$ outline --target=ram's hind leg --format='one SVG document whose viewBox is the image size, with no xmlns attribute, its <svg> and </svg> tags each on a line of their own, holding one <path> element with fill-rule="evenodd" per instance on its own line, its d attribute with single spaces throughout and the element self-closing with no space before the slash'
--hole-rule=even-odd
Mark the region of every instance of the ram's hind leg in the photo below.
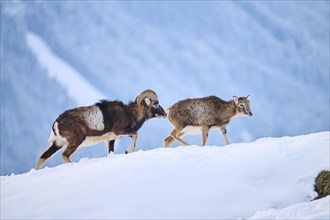
<svg viewBox="0 0 330 220">
<path fill-rule="evenodd" d="M 57 145 L 55 140 L 50 142 L 49 146 L 40 157 L 35 167 L 36 170 L 40 169 L 42 166 L 46 161 L 49 157 L 50 157 L 60 149 L 64 146 L 59 146 Z"/>
<path fill-rule="evenodd" d="M 71 156 L 73 152 L 75 152 L 79 145 L 78 146 L 76 145 L 71 145 L 69 144 L 66 149 L 62 154 L 62 156 L 63 160 L 67 163 L 71 163 L 72 161 L 70 160 L 70 156 Z"/>
<path fill-rule="evenodd" d="M 80 139 L 75 139 L 74 141 L 70 140 L 68 145 L 64 152 L 62 153 L 62 157 L 65 162 L 67 163 L 71 163 L 70 157 L 76 150 L 78 148 L 85 138 L 83 137 L 78 138 Z"/>
</svg>

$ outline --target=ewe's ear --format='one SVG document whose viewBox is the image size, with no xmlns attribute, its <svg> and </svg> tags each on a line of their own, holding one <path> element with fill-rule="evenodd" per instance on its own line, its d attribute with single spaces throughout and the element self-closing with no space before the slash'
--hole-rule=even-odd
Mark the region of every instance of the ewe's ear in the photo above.
<svg viewBox="0 0 330 220">
<path fill-rule="evenodd" d="M 145 102 L 148 107 L 151 103 L 151 100 L 149 98 L 145 98 Z"/>
<path fill-rule="evenodd" d="M 233 96 L 233 99 L 236 105 L 238 104 L 238 98 L 235 96 Z"/>
<path fill-rule="evenodd" d="M 246 99 L 250 100 L 249 99 L 250 95 L 246 96 Z"/>
</svg>

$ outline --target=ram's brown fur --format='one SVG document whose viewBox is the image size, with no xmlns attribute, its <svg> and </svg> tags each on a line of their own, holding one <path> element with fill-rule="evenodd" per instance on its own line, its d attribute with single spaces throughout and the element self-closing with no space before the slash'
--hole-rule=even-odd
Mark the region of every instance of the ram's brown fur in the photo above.
<svg viewBox="0 0 330 220">
<path fill-rule="evenodd" d="M 72 153 L 80 146 L 83 145 L 88 146 L 102 141 L 106 141 L 109 154 L 113 149 L 115 139 L 125 135 L 133 136 L 131 145 L 127 151 L 128 153 L 134 151 L 139 128 L 142 126 L 145 121 L 151 118 L 166 115 L 163 109 L 159 104 L 157 96 L 155 92 L 151 90 L 146 90 L 136 97 L 136 101 L 125 104 L 119 101 L 113 101 L 103 100 L 91 106 L 80 107 L 63 112 L 56 120 L 53 124 L 48 147 L 40 157 L 36 165 L 36 169 L 40 169 L 47 159 L 60 149 L 63 147 L 67 146 L 62 155 L 65 162 L 71 162 L 69 158 Z"/>
</svg>

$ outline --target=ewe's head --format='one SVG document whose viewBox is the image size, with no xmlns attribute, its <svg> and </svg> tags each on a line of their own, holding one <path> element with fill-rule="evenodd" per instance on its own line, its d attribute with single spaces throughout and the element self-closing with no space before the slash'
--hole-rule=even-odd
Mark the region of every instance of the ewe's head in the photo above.
<svg viewBox="0 0 330 220">
<path fill-rule="evenodd" d="M 158 98 L 156 93 L 152 90 L 146 90 L 141 93 L 141 94 L 137 96 L 135 101 L 136 101 L 137 104 L 146 107 L 146 113 L 147 118 L 160 117 L 166 117 L 166 114 L 164 110 L 159 104 Z"/>
<path fill-rule="evenodd" d="M 251 95 L 249 95 L 245 97 L 239 97 L 239 98 L 235 96 L 233 98 L 234 101 L 236 106 L 236 110 L 239 115 L 243 115 L 251 117 L 252 115 L 251 108 L 250 110 L 250 105 L 249 96 Z"/>
</svg>

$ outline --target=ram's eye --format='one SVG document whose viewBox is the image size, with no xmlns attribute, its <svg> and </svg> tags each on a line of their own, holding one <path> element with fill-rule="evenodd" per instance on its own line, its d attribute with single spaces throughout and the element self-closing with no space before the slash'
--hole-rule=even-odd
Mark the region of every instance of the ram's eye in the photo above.
<svg viewBox="0 0 330 220">
<path fill-rule="evenodd" d="M 244 108 L 244 105 L 242 104 L 239 105 L 240 108 Z"/>
</svg>

